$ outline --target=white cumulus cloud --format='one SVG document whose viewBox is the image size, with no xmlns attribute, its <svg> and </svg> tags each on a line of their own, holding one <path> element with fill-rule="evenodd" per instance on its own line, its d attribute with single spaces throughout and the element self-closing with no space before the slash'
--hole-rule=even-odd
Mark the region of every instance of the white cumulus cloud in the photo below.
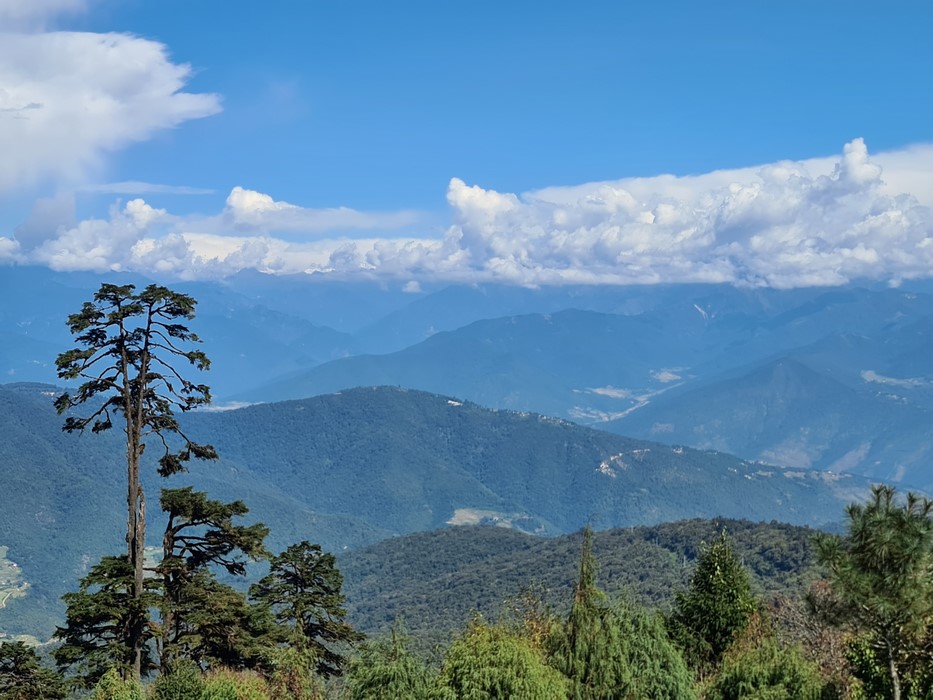
<svg viewBox="0 0 933 700">
<path fill-rule="evenodd" d="M 458 179 L 451 180 L 448 198 L 455 212 L 452 234 L 470 254 L 470 264 L 478 274 L 521 284 L 588 282 L 594 283 L 725 282 L 783 287 L 841 284 L 859 278 L 896 280 L 930 275 L 933 268 L 933 247 L 929 241 L 933 224 L 924 185 L 916 197 L 897 171 L 892 179 L 904 188 L 897 192 L 885 181 L 883 165 L 871 158 L 862 139 L 847 144 L 839 159 L 780 163 L 690 177 L 658 176 L 535 191 L 519 197 L 468 187 Z M 913 149 L 881 159 L 906 169 L 924 170 L 933 166 L 931 149 Z"/>
<path fill-rule="evenodd" d="M 190 278 L 223 276 L 247 268 L 273 273 L 316 272 L 342 277 L 358 275 L 396 279 L 414 291 L 422 281 L 495 281 L 525 285 L 707 282 L 786 287 L 841 284 L 863 278 L 896 284 L 905 279 L 933 276 L 933 177 L 933 146 L 918 146 L 873 156 L 860 138 L 846 144 L 839 157 L 777 163 L 685 177 L 667 175 L 549 188 L 523 194 L 496 192 L 452 177 L 446 194 L 452 221 L 442 234 L 412 235 L 413 212 L 363 212 L 346 208 L 316 209 L 278 200 L 270 195 L 237 186 L 220 212 L 180 218 L 137 199 L 113 210 L 109 218 L 64 225 L 69 201 L 50 200 L 38 207 L 26 225 L 24 241 L 0 240 L 0 258 L 43 263 L 61 269 L 131 269 Z"/>
<path fill-rule="evenodd" d="M 70 32 L 24 32 L 0 34 L 0 154 L 0 192 L 23 188 L 44 180 L 76 185 L 101 163 L 104 156 L 190 119 L 205 117 L 221 110 L 217 95 L 188 93 L 183 90 L 192 70 L 188 65 L 172 63 L 163 44 L 129 35 Z M 0 17 L 26 12 L 31 3 L 5 0 L 0 8 Z M 81 3 L 39 2 L 36 16 Z"/>
</svg>

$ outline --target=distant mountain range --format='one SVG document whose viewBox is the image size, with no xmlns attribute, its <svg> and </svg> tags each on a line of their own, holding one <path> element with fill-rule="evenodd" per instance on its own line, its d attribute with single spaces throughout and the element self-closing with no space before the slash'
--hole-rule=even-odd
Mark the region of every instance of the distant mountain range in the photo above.
<svg viewBox="0 0 933 700">
<path fill-rule="evenodd" d="M 452 398 L 397 388 L 363 388 L 307 399 L 185 415 L 185 426 L 193 438 L 215 444 L 221 461 L 194 465 L 190 472 L 160 483 L 154 476 L 154 465 L 147 465 L 151 544 L 158 543 L 160 523 L 155 507 L 159 486 L 193 485 L 220 500 L 244 499 L 255 518 L 271 526 L 273 550 L 304 538 L 316 541 L 339 553 L 393 536 L 452 524 L 495 523 L 526 532 L 554 535 L 575 531 L 588 522 L 598 528 L 642 525 L 686 518 L 724 516 L 820 525 L 841 518 L 844 504 L 864 494 L 868 483 L 855 477 L 774 468 L 722 454 L 634 440 L 537 414 L 490 410 Z M 51 404 L 56 388 L 39 384 L 0 384 L 0 460 L 5 464 L 0 491 L 0 540 L 32 586 L 30 594 L 0 610 L 0 629 L 48 631 L 62 608 L 57 601 L 102 554 L 122 551 L 125 463 L 119 429 L 100 435 L 65 435 Z"/>
<path fill-rule="evenodd" d="M 214 365 L 206 379 L 220 403 L 293 400 L 358 386 L 394 385 L 453 396 L 491 407 L 538 412 L 639 438 L 719 450 L 787 466 L 851 472 L 933 491 L 933 432 L 927 430 L 933 416 L 933 290 L 930 282 L 912 282 L 896 289 L 876 285 L 786 290 L 737 288 L 723 285 L 668 285 L 629 287 L 566 286 L 531 289 L 492 285 L 436 287 L 408 293 L 402 287 L 372 282 L 332 282 L 313 275 L 276 276 L 250 272 L 216 282 L 180 282 L 171 285 L 199 299 L 198 318 L 192 323 Z M 63 323 L 99 285 L 101 276 L 13 266 L 0 271 L 0 371 L 8 381 L 55 382 L 54 357 L 72 344 Z M 149 280 L 115 273 L 106 280 L 146 285 Z"/>
</svg>

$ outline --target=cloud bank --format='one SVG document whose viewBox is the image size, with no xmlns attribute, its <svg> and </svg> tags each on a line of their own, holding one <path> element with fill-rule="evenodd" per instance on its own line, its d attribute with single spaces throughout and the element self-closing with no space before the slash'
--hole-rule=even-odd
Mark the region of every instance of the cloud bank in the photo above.
<svg viewBox="0 0 933 700">
<path fill-rule="evenodd" d="M 415 289 L 418 281 L 497 282 L 525 285 L 701 282 L 780 287 L 839 285 L 855 279 L 884 280 L 894 285 L 906 279 L 933 277 L 933 177 L 933 146 L 919 146 L 871 157 L 863 140 L 855 139 L 835 158 L 790 162 L 683 177 L 666 175 L 545 189 L 522 194 L 496 192 L 452 178 L 447 191 L 451 225 L 433 235 L 411 236 L 410 229 L 419 220 L 413 212 L 367 213 L 345 208 L 309 209 L 240 187 L 232 189 L 223 211 L 198 217 L 178 217 L 138 199 L 113 208 L 109 217 L 40 233 L 41 215 L 22 240 L 0 239 L 0 258 L 64 269 L 106 270 L 127 269 L 187 278 L 220 277 L 248 268 L 273 273 L 318 272 L 342 278 L 362 276 L 399 280 Z M 386 231 L 406 229 L 402 235 L 388 235 Z"/>
</svg>

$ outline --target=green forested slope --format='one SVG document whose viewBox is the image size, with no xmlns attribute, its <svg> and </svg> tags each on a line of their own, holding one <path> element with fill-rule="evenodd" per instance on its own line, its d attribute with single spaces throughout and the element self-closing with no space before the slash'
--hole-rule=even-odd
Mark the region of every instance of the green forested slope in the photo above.
<svg viewBox="0 0 933 700">
<path fill-rule="evenodd" d="M 554 538 L 541 538 L 497 527 L 458 527 L 394 538 L 340 557 L 338 563 L 344 576 L 351 620 L 363 630 L 374 634 L 388 627 L 398 615 L 404 616 L 406 625 L 424 649 L 446 641 L 452 629 L 460 628 L 475 610 L 492 619 L 502 615 L 525 590 L 538 595 L 557 611 L 564 612 L 572 599 L 581 543 L 580 532 Z M 607 530 L 595 534 L 594 552 L 600 564 L 599 583 L 608 593 L 629 595 L 647 606 L 665 608 L 672 600 L 674 591 L 686 586 L 702 542 L 713 542 L 725 527 L 736 552 L 750 572 L 756 591 L 767 599 L 776 595 L 800 593 L 816 575 L 811 540 L 814 530 L 785 524 L 716 519 L 682 521 L 654 526 Z"/>
<path fill-rule="evenodd" d="M 194 439 L 215 444 L 222 458 L 217 462 L 192 464 L 191 472 L 159 482 L 152 464 L 145 465 L 151 544 L 156 544 L 163 524 L 156 508 L 159 487 L 192 485 L 220 500 L 241 499 L 252 509 L 248 520 L 261 520 L 271 527 L 270 547 L 277 550 L 305 538 L 338 553 L 393 536 L 442 527 L 450 521 L 495 520 L 531 532 L 555 535 L 574 531 L 588 522 L 600 528 L 646 524 L 691 517 L 745 517 L 817 524 L 833 519 L 865 486 L 855 478 L 830 479 L 816 473 L 788 473 L 716 453 L 666 447 L 596 431 L 538 415 L 491 411 L 446 397 L 391 388 L 367 388 L 299 401 L 255 406 L 235 411 L 186 415 L 184 423 Z M 101 435 L 65 435 L 52 406 L 53 388 L 41 384 L 0 385 L 0 457 L 4 466 L 0 494 L 0 540 L 32 586 L 29 595 L 0 610 L 0 631 L 49 633 L 61 610 L 58 600 L 102 554 L 122 552 L 125 521 L 125 460 L 120 429 Z"/>
</svg>

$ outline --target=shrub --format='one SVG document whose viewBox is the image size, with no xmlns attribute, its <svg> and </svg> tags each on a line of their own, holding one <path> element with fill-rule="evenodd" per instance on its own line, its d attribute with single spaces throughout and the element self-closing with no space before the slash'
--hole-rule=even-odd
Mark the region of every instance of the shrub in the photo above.
<svg viewBox="0 0 933 700">
<path fill-rule="evenodd" d="M 160 676 L 152 686 L 150 693 L 153 700 L 200 700 L 205 687 L 204 679 L 200 668 L 194 663 L 181 662 L 171 673 Z"/>
<path fill-rule="evenodd" d="M 145 700 L 144 692 L 140 683 L 135 680 L 122 680 L 115 669 L 110 669 L 103 675 L 95 686 L 89 700 Z"/>
<path fill-rule="evenodd" d="M 212 673 L 205 677 L 204 688 L 201 695 L 201 700 L 273 700 L 268 691 L 268 687 L 264 680 L 255 673 L 247 672 L 220 671 Z"/>
</svg>

